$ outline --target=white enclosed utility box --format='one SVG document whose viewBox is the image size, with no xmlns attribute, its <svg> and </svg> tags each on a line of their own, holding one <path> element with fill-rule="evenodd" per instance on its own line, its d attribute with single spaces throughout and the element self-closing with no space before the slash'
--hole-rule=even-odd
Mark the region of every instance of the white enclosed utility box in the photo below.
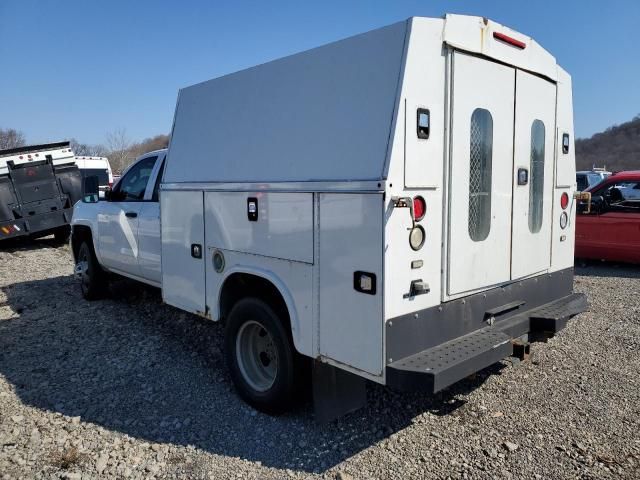
<svg viewBox="0 0 640 480">
<path fill-rule="evenodd" d="M 584 296 L 572 293 L 575 203 L 560 200 L 575 191 L 571 78 L 544 49 L 531 38 L 483 18 L 449 15 L 440 19 L 415 18 L 180 90 L 161 189 L 163 296 L 166 302 L 215 320 L 227 320 L 227 355 L 239 393 L 257 407 L 277 411 L 303 358 L 314 359 L 315 391 L 326 418 L 338 412 L 341 399 L 351 408 L 363 398 L 358 378 L 402 388 L 436 391 L 513 353 L 513 342 L 526 342 L 530 334 L 552 335 L 586 307 Z"/>
</svg>

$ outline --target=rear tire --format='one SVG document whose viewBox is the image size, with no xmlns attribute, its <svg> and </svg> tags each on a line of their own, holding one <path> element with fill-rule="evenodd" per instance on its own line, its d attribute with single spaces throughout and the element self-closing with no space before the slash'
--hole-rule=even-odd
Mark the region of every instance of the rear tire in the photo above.
<svg viewBox="0 0 640 480">
<path fill-rule="evenodd" d="M 69 225 L 65 225 L 61 227 L 58 227 L 54 232 L 54 238 L 57 243 L 59 243 L 63 244 L 68 242 L 71 232 L 71 228 Z"/>
<path fill-rule="evenodd" d="M 245 401 L 258 410 L 270 414 L 279 414 L 291 409 L 298 400 L 297 388 L 300 384 L 300 379 L 302 362 L 294 348 L 289 333 L 276 313 L 267 303 L 255 298 L 245 298 L 236 303 L 229 314 L 225 330 L 225 354 L 228 367 L 234 384 L 239 394 Z"/>
<path fill-rule="evenodd" d="M 87 300 L 93 300 L 101 298 L 105 296 L 108 285 L 106 273 L 101 268 L 96 258 L 92 245 L 86 241 L 83 241 L 78 251 L 77 259 L 75 269 L 75 273 L 80 281 L 81 290 L 83 297 Z"/>
</svg>

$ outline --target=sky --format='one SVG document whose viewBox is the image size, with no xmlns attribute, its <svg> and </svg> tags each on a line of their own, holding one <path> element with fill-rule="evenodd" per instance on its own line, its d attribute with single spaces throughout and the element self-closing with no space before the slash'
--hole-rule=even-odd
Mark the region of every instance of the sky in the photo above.
<svg viewBox="0 0 640 480">
<path fill-rule="evenodd" d="M 587 137 L 612 125 L 626 122 L 640 113 L 640 0 L 472 1 L 399 0 L 245 1 L 152 1 L 0 0 L 0 128 L 16 128 L 24 133 L 29 144 L 74 138 L 83 143 L 104 143 L 107 133 L 124 128 L 129 138 L 136 141 L 170 131 L 178 90 L 183 87 L 415 16 L 442 17 L 446 12 L 485 16 L 536 39 L 573 76 L 576 137 Z"/>
</svg>

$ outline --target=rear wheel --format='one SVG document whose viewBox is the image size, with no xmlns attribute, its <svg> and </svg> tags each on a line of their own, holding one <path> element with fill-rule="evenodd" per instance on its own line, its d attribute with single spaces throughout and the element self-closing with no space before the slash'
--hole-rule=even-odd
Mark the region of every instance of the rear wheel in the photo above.
<svg viewBox="0 0 640 480">
<path fill-rule="evenodd" d="M 104 296 L 107 288 L 107 276 L 98 263 L 92 245 L 84 240 L 78 251 L 77 259 L 75 267 L 75 274 L 80 281 L 81 291 L 84 298 L 88 300 L 92 300 L 100 298 Z"/>
<path fill-rule="evenodd" d="M 232 309 L 227 320 L 225 335 L 225 352 L 232 379 L 239 394 L 244 400 L 258 410 L 273 414 L 285 412 L 295 404 L 298 397 L 296 389 L 299 384 L 301 363 L 291 341 L 290 336 L 277 314 L 270 306 L 261 300 L 253 298 L 246 298 L 238 302 Z"/>
</svg>

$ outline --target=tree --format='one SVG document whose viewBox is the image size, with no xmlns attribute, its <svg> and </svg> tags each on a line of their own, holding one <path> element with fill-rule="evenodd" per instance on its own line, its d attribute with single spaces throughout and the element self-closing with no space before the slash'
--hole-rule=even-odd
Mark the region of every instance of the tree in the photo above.
<svg viewBox="0 0 640 480">
<path fill-rule="evenodd" d="M 127 136 L 125 128 L 119 128 L 107 134 L 106 139 L 106 145 L 108 152 L 109 159 L 113 169 L 117 172 L 121 172 L 125 168 L 132 162 L 135 156 L 133 156 L 131 151 L 132 143 L 128 136 Z"/>
<path fill-rule="evenodd" d="M 92 145 L 88 144 L 80 143 L 73 137 L 70 141 L 70 146 L 72 150 L 76 156 L 97 156 L 99 157 L 106 156 L 107 150 L 105 146 L 100 144 Z"/>
<path fill-rule="evenodd" d="M 15 148 L 23 146 L 26 144 L 25 138 L 23 133 L 14 129 L 10 128 L 8 129 L 0 129 L 0 150 Z"/>
</svg>

